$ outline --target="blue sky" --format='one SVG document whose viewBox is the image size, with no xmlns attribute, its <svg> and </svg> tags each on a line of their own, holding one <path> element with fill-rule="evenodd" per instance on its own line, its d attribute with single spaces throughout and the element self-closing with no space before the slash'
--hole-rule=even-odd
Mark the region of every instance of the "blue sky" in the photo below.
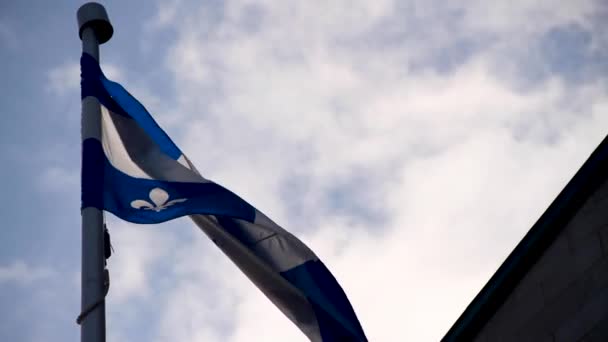
<svg viewBox="0 0 608 342">
<path fill-rule="evenodd" d="M 303 1 L 178 1 L 104 1 L 116 35 L 101 48 L 102 68 L 139 98 L 205 176 L 229 188 L 305 241 L 325 262 L 344 287 L 369 338 L 376 341 L 438 340 L 445 332 L 608 131 L 608 33 L 606 23 L 608 7 L 600 1 L 469 1 L 450 6 L 441 1 Z M 75 15 L 81 1 L 5 1 L 0 4 L 0 59 L 2 66 L 0 149 L 4 195 L 0 204 L 3 225 L 0 254 L 0 341 L 78 340 L 79 332 L 74 320 L 79 312 L 80 226 L 79 203 L 80 124 L 79 59 L 81 50 Z M 129 224 L 107 215 L 116 253 L 109 261 L 112 285 L 108 299 L 108 341 L 306 341 L 305 337 L 187 220 L 182 219 L 152 227 Z"/>
</svg>

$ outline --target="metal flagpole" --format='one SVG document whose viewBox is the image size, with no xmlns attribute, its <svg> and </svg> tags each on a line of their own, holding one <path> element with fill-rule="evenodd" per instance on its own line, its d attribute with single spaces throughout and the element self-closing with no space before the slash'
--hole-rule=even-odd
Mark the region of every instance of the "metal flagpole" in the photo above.
<svg viewBox="0 0 608 342">
<path fill-rule="evenodd" d="M 109 280 L 105 267 L 104 248 L 104 224 L 102 210 L 92 207 L 82 208 L 82 231 L 81 314 L 77 320 L 81 325 L 81 342 L 105 342 L 105 296 L 106 284 Z M 96 3 L 88 3 L 81 6 L 77 12 L 77 16 L 79 27 L 79 35 L 82 41 L 82 51 L 99 60 L 99 45 L 108 41 L 114 32 L 104 7 Z M 95 97 L 89 96 L 82 100 L 82 129 L 81 133 L 82 141 L 89 138 L 101 139 L 101 111 L 99 102 Z M 83 166 L 88 156 L 83 155 Z"/>
</svg>

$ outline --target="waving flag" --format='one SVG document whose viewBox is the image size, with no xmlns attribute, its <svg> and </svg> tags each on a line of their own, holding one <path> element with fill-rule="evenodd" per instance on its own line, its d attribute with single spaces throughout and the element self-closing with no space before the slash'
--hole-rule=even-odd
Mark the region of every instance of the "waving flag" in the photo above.
<svg viewBox="0 0 608 342">
<path fill-rule="evenodd" d="M 307 246 L 238 196 L 221 186 L 202 177 L 187 158 L 153 119 L 143 106 L 120 85 L 105 78 L 96 60 L 85 53 L 81 58 L 82 80 L 82 98 L 93 97 L 98 99 L 101 105 L 101 139 L 92 136 L 83 140 L 82 207 L 93 207 L 111 212 L 118 217 L 130 222 L 146 224 L 158 223 L 188 215 L 276 306 L 312 341 L 367 341 L 362 328 L 345 294 L 331 273 Z"/>
</svg>

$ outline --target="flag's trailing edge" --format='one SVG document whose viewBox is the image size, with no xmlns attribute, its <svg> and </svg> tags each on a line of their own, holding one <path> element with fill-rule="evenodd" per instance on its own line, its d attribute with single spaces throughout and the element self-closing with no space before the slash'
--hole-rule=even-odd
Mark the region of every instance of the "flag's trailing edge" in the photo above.
<svg viewBox="0 0 608 342">
<path fill-rule="evenodd" d="M 343 290 L 326 267 L 306 245 L 232 192 L 202 177 L 181 151 L 158 125 L 142 105 L 120 85 L 105 78 L 97 61 L 86 53 L 81 57 L 82 99 L 93 97 L 99 100 L 101 107 L 101 137 L 85 137 L 83 141 L 82 208 L 93 207 L 110 212 L 127 221 L 146 224 L 157 223 L 188 215 L 278 308 L 290 319 L 313 341 L 367 341 L 362 328 Z"/>
</svg>

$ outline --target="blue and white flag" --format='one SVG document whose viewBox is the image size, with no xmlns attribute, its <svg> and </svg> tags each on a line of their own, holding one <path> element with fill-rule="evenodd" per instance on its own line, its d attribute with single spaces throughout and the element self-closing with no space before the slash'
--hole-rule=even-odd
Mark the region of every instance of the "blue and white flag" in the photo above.
<svg viewBox="0 0 608 342">
<path fill-rule="evenodd" d="M 181 151 L 158 125 L 142 105 L 120 85 L 105 78 L 97 61 L 85 52 L 81 59 L 82 85 L 82 98 L 84 102 L 94 97 L 101 103 L 101 135 L 83 133 L 82 208 L 92 207 L 108 211 L 129 222 L 148 224 L 161 222 L 188 215 L 276 306 L 312 341 L 367 341 L 362 328 L 343 290 L 325 266 L 306 245 L 232 192 L 202 177 Z"/>
</svg>

